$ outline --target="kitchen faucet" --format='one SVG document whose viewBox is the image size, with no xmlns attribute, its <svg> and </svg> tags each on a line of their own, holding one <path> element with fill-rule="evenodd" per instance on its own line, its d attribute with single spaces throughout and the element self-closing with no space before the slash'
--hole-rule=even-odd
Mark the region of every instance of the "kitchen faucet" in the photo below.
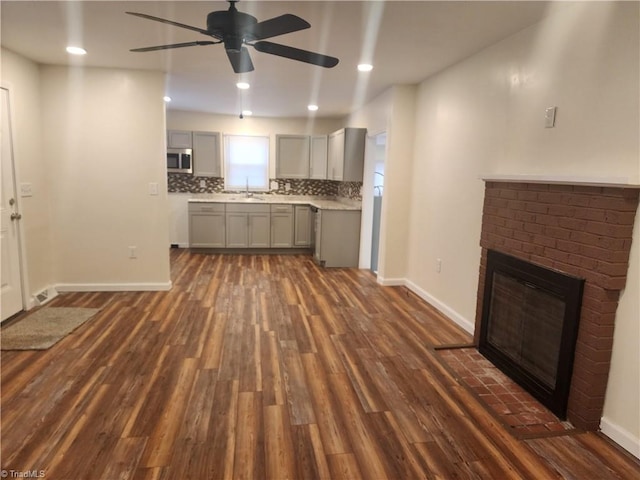
<svg viewBox="0 0 640 480">
<path fill-rule="evenodd" d="M 252 192 L 249 192 L 249 184 L 248 177 L 246 177 L 246 189 L 245 194 L 246 198 L 250 198 L 254 195 L 253 194 Z"/>
</svg>

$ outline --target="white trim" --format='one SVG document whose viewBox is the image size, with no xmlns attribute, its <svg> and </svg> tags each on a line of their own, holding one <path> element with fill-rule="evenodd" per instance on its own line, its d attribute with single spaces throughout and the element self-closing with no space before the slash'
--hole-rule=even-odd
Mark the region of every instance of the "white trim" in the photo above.
<svg viewBox="0 0 640 480">
<path fill-rule="evenodd" d="M 602 416 L 600 424 L 601 433 L 602 433 L 608 437 L 614 442 L 634 456 L 640 459 L 640 438 L 634 437 L 632 433 L 623 428 Z"/>
<path fill-rule="evenodd" d="M 632 188 L 640 188 L 640 180 L 627 177 L 599 177 L 566 175 L 550 175 L 528 174 L 484 174 L 479 177 L 486 182 L 504 182 L 529 183 L 573 185 L 605 187 L 616 187 L 621 188 L 625 187 Z"/>
<path fill-rule="evenodd" d="M 472 335 L 474 334 L 475 326 L 475 322 L 471 322 L 462 315 L 421 288 L 411 281 L 409 280 L 405 280 L 405 286 L 421 298 L 434 307 L 466 331 Z"/>
<path fill-rule="evenodd" d="M 406 282 L 407 281 L 403 278 L 388 278 L 388 279 L 378 275 L 377 278 L 377 283 L 383 286 L 405 286 Z"/>
<path fill-rule="evenodd" d="M 391 278 L 387 279 L 379 276 L 377 278 L 377 283 L 384 286 L 404 286 L 435 308 L 459 326 L 472 335 L 474 334 L 475 326 L 475 322 L 470 321 L 453 309 L 430 294 L 411 281 L 405 278 Z"/>
<path fill-rule="evenodd" d="M 14 95 L 13 84 L 3 79 L 0 83 L 0 88 L 7 91 L 9 126 L 11 154 L 11 159 L 15 196 L 17 211 L 23 213 L 23 201 L 19 191 L 21 177 L 19 163 L 17 159 L 19 156 L 19 147 L 15 139 L 16 135 L 15 127 L 16 125 L 15 116 L 16 114 L 13 108 L 14 100 Z M 18 239 L 18 249 L 21 286 L 22 308 L 26 311 L 30 309 L 30 300 L 27 292 L 30 292 L 29 283 L 25 227 L 24 228 L 24 221 L 17 221 Z"/>
<path fill-rule="evenodd" d="M 56 289 L 60 292 L 107 292 L 130 291 L 169 291 L 172 287 L 172 283 L 171 281 L 163 283 L 127 283 L 119 284 L 115 283 L 111 284 L 60 284 L 56 285 Z"/>
</svg>

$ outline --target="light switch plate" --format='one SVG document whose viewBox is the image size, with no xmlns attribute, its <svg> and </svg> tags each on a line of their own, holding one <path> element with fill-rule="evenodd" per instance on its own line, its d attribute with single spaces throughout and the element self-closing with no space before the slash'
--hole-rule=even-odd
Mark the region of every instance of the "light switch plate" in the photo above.
<svg viewBox="0 0 640 480">
<path fill-rule="evenodd" d="M 20 193 L 21 197 L 29 197 L 33 196 L 33 191 L 32 184 L 30 183 L 21 183 L 20 186 Z"/>
<path fill-rule="evenodd" d="M 152 196 L 158 195 L 158 183 L 154 182 L 150 182 L 149 185 L 149 195 L 154 195 Z"/>
<path fill-rule="evenodd" d="M 545 113 L 545 128 L 553 128 L 555 125 L 555 120 L 557 107 L 553 106 L 555 107 L 550 107 L 546 108 Z"/>
</svg>

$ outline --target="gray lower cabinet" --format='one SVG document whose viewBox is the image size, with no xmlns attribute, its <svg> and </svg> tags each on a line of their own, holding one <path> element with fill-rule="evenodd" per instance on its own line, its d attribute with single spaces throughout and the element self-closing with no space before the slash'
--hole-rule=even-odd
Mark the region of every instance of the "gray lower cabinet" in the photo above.
<svg viewBox="0 0 640 480">
<path fill-rule="evenodd" d="M 189 247 L 196 248 L 312 248 L 315 260 L 325 267 L 357 267 L 359 262 L 360 224 L 361 212 L 349 210 L 319 210 L 314 215 L 309 205 L 270 204 L 215 203 L 190 202 L 188 206 L 189 238 Z"/>
<path fill-rule="evenodd" d="M 271 248 L 290 248 L 293 246 L 294 220 L 293 214 L 294 210 L 292 205 L 278 204 L 271 204 Z"/>
<path fill-rule="evenodd" d="M 311 208 L 307 205 L 296 205 L 294 208 L 294 215 L 295 219 L 294 224 L 295 228 L 294 233 L 294 247 L 307 247 L 311 246 L 312 227 L 311 222 Z"/>
<path fill-rule="evenodd" d="M 316 215 L 314 259 L 320 264 L 326 267 L 357 267 L 359 262 L 360 224 L 361 211 L 332 210 L 318 210 Z"/>
<path fill-rule="evenodd" d="M 226 248 L 270 248 L 270 205 L 255 205 L 237 204 L 226 204 Z"/>
<path fill-rule="evenodd" d="M 223 248 L 227 245 L 225 240 L 226 236 L 225 231 L 226 227 L 225 204 L 211 203 L 190 203 L 188 208 L 189 214 L 188 222 L 189 224 L 189 246 L 192 248 Z"/>
</svg>

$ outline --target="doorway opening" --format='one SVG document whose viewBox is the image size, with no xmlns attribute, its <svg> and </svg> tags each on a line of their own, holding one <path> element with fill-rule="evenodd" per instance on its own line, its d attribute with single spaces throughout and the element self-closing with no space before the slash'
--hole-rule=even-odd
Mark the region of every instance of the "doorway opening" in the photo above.
<svg viewBox="0 0 640 480">
<path fill-rule="evenodd" d="M 372 227 L 371 250 L 370 269 L 376 274 L 378 270 L 379 246 L 380 229 L 382 209 L 382 202 L 384 190 L 384 174 L 386 155 L 386 143 L 387 137 L 386 132 L 378 134 L 374 137 L 373 146 L 374 170 L 373 177 L 373 216 Z"/>
</svg>

